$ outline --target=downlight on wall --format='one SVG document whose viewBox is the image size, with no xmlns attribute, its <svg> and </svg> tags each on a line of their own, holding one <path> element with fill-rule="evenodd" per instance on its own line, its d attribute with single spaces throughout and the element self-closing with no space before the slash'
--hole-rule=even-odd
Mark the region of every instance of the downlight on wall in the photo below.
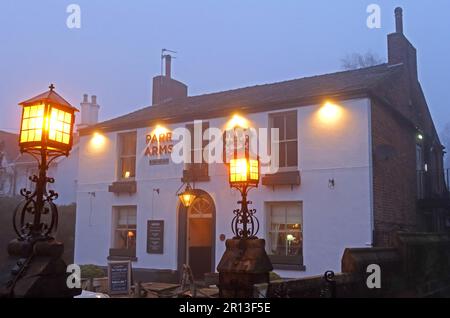
<svg viewBox="0 0 450 318">
<path fill-rule="evenodd" d="M 320 109 L 318 113 L 319 119 L 323 124 L 331 124 L 335 123 L 341 119 L 343 115 L 343 110 L 341 106 L 337 104 L 330 101 L 326 101 Z"/>
<path fill-rule="evenodd" d="M 94 150 L 101 150 L 104 148 L 106 141 L 106 140 L 105 136 L 97 132 L 95 132 L 92 137 L 90 141 L 91 148 Z"/>
<path fill-rule="evenodd" d="M 235 128 L 237 127 L 245 129 L 248 129 L 249 127 L 249 121 L 245 118 L 241 116 L 238 114 L 234 114 L 232 118 L 227 122 L 226 126 L 226 130 L 230 130 Z"/>
</svg>

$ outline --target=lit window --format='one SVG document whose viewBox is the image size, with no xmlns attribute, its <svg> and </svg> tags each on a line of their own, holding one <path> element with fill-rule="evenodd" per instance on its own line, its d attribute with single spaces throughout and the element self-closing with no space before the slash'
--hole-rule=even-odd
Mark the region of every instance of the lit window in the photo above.
<svg viewBox="0 0 450 318">
<path fill-rule="evenodd" d="M 119 163 L 118 167 L 119 169 L 118 174 L 120 180 L 127 180 L 135 177 L 136 171 L 136 143 L 137 141 L 136 132 L 130 132 L 128 133 L 123 133 L 118 135 L 119 147 Z"/>
<path fill-rule="evenodd" d="M 114 237 L 114 245 L 113 243 L 115 249 L 126 250 L 130 251 L 134 256 L 136 252 L 136 234 L 137 236 L 136 227 L 137 222 L 136 217 L 136 207 L 116 207 L 115 210 Z"/>
<path fill-rule="evenodd" d="M 282 264 L 303 265 L 303 230 L 302 203 L 279 202 L 281 203 L 274 203 L 269 205 L 268 214 L 268 241 L 267 252 L 269 256 L 274 264 Z"/>
</svg>

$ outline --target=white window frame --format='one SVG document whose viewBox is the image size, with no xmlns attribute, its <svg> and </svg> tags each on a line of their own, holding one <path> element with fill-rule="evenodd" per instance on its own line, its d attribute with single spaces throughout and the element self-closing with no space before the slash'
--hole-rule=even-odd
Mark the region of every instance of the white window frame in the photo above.
<svg viewBox="0 0 450 318">
<path fill-rule="evenodd" d="M 117 173 L 117 177 L 116 179 L 120 181 L 133 181 L 136 179 L 137 169 L 137 131 L 127 131 L 125 132 L 121 132 L 117 134 L 117 170 L 116 168 Z M 134 134 L 136 136 L 136 140 L 135 145 L 136 150 L 134 154 L 128 155 L 124 155 L 122 154 L 123 148 L 123 141 L 126 135 L 132 135 Z M 134 177 L 132 174 L 129 178 L 125 178 L 123 175 L 122 166 L 122 160 L 124 159 L 128 159 L 130 158 L 134 158 Z"/>
<path fill-rule="evenodd" d="M 134 209 L 135 216 L 136 220 L 135 228 L 129 228 L 130 224 L 129 225 L 127 220 L 127 227 L 124 231 L 133 230 L 135 231 L 135 238 L 136 242 L 135 251 L 133 252 L 137 253 L 137 234 L 138 236 L 137 225 L 138 221 L 137 220 L 138 215 L 137 210 L 137 206 L 135 205 L 128 205 L 126 206 L 114 206 L 113 208 L 112 229 L 112 234 L 111 247 L 114 249 L 124 249 L 122 248 L 118 248 L 117 246 L 116 237 L 116 233 L 118 230 L 120 213 L 122 209 Z M 130 248 L 124 248 L 127 250 Z"/>
<path fill-rule="evenodd" d="M 295 108 L 295 110 L 288 110 L 280 112 L 269 113 L 268 116 L 269 127 L 268 132 L 269 136 L 268 137 L 268 141 L 269 153 L 272 154 L 272 150 L 271 148 L 272 142 L 271 129 L 274 128 L 273 118 L 277 116 L 284 116 L 284 135 L 286 139 L 286 119 L 289 114 L 295 114 L 296 118 L 296 124 L 297 138 L 293 139 L 287 139 L 279 140 L 277 144 L 293 142 L 295 141 L 297 145 L 296 149 L 297 153 L 297 162 L 295 166 L 281 166 L 280 155 L 278 159 L 279 164 L 280 162 L 280 167 L 278 168 L 278 172 L 289 172 L 298 170 L 299 162 L 299 155 L 298 151 L 299 147 L 298 128 L 298 112 Z M 287 165 L 287 146 L 286 148 L 285 159 Z"/>
</svg>

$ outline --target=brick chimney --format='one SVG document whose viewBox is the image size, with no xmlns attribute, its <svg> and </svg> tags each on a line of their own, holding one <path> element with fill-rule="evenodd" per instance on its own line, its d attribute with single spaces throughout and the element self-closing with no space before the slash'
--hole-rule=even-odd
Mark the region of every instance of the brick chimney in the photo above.
<svg viewBox="0 0 450 318">
<path fill-rule="evenodd" d="M 86 94 L 83 95 L 83 100 L 80 104 L 81 108 L 81 118 L 80 122 L 78 126 L 78 129 L 86 128 L 86 127 L 97 124 L 98 122 L 99 109 L 100 107 L 97 103 L 97 98 L 96 94 L 91 96 L 91 101 L 89 101 L 89 96 Z"/>
<path fill-rule="evenodd" d="M 154 105 L 169 101 L 183 98 L 187 97 L 188 91 L 188 87 L 184 84 L 176 80 L 171 77 L 172 67 L 172 56 L 169 54 L 163 54 L 162 57 L 165 63 L 165 75 L 157 76 L 153 78 L 153 86 L 152 105 Z"/>
<path fill-rule="evenodd" d="M 388 35 L 388 63 L 392 65 L 403 63 L 408 71 L 412 80 L 418 80 L 417 63 L 417 55 L 415 47 L 411 44 L 404 34 L 403 23 L 403 9 L 398 6 L 395 10 L 396 32 Z"/>
</svg>

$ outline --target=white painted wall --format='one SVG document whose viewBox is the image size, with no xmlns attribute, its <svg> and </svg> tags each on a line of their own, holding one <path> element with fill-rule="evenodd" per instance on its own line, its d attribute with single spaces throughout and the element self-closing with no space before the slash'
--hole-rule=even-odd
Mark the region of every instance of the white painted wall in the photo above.
<svg viewBox="0 0 450 318">
<path fill-rule="evenodd" d="M 58 199 L 53 202 L 58 205 L 68 205 L 76 203 L 77 184 L 79 156 L 79 150 L 78 146 L 75 146 L 68 157 L 62 157 L 57 160 L 56 164 L 49 169 L 48 176 L 55 178 L 55 184 L 49 185 L 48 189 L 53 189 L 59 194 Z"/>
<path fill-rule="evenodd" d="M 367 98 L 342 102 L 343 111 L 337 123 L 324 124 L 318 118 L 319 105 L 298 108 L 299 165 L 302 181 L 301 187 L 260 187 L 251 191 L 249 197 L 253 203 L 262 226 L 258 236 L 264 238 L 266 231 L 266 202 L 283 201 L 303 201 L 303 245 L 305 271 L 276 271 L 284 277 L 297 277 L 321 274 L 326 270 L 340 271 L 341 258 L 345 247 L 364 247 L 371 243 L 371 199 L 369 109 L 370 102 Z M 112 207 L 122 205 L 137 205 L 138 225 L 137 261 L 133 266 L 137 268 L 177 269 L 177 214 L 178 200 L 175 193 L 181 184 L 183 165 L 150 166 L 143 153 L 145 148 L 145 135 L 151 131 L 150 127 L 138 130 L 137 182 L 139 191 L 133 195 L 125 194 L 118 196 L 108 192 L 108 186 L 116 180 L 116 133 L 107 133 L 104 147 L 96 148 L 92 146 L 91 136 L 82 137 L 80 143 L 77 201 L 77 214 L 75 256 L 75 263 L 106 265 L 108 253 L 112 243 Z M 195 187 L 209 193 L 216 203 L 216 267 L 226 247 L 218 238 L 223 233 L 228 238 L 232 237 L 230 226 L 233 210 L 239 197 L 237 191 L 229 189 L 225 165 L 215 164 L 210 166 L 210 182 L 196 183 Z M 146 225 L 148 219 L 165 219 L 164 255 L 151 255 L 146 253 Z M 268 127 L 268 112 L 247 115 L 253 127 Z M 229 118 L 209 119 L 210 127 L 223 127 Z M 330 178 L 335 178 L 336 185 L 334 189 L 327 187 Z M 182 123 L 167 128 L 172 129 L 186 124 Z M 154 188 L 160 188 L 160 194 L 153 193 Z"/>
</svg>

